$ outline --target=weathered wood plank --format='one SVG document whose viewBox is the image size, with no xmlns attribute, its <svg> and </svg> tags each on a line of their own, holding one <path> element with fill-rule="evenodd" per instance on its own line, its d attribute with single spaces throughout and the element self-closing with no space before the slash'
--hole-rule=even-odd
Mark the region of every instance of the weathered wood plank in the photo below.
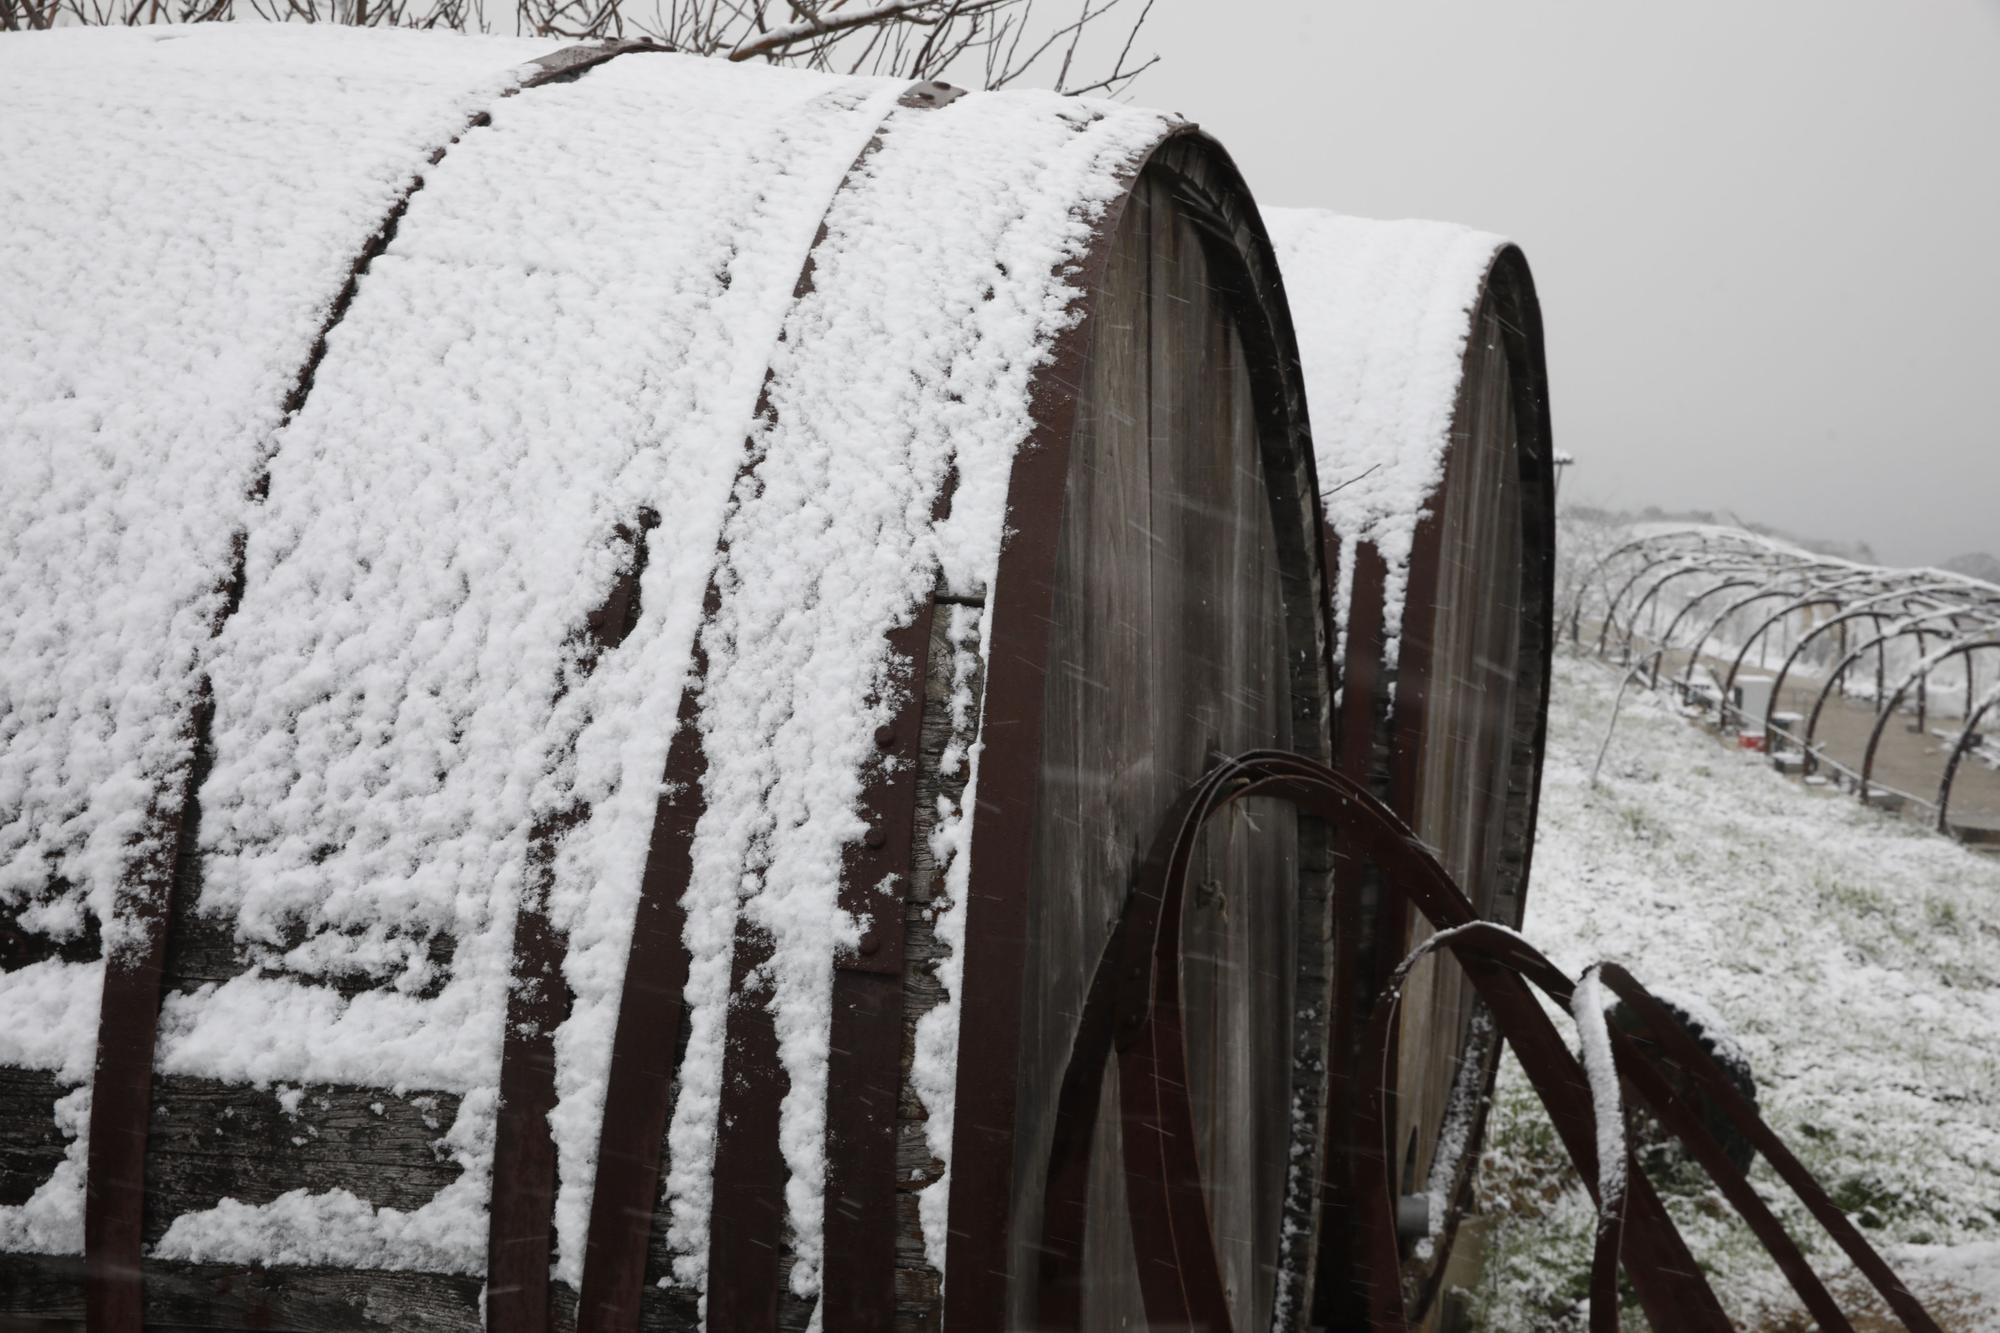
<svg viewBox="0 0 2000 1333">
<path fill-rule="evenodd" d="M 148 1260 L 144 1270 L 144 1322 L 151 1333 L 183 1329 L 252 1329 L 291 1333 L 479 1333 L 482 1279 L 474 1276 L 304 1267 L 255 1267 Z M 7 1255 L 7 1282 L 0 1282 L 0 1323 L 25 1333 L 83 1328 L 83 1259 L 79 1256 Z"/>
<path fill-rule="evenodd" d="M 407 1211 L 420 1207 L 461 1174 L 461 1168 L 439 1145 L 459 1111 L 459 1097 L 447 1092 L 398 1096 L 382 1090 L 348 1085 L 316 1085 L 286 1090 L 254 1088 L 179 1075 L 156 1076 L 146 1173 L 146 1242 L 155 1243 L 179 1215 L 211 1208 L 225 1198 L 249 1204 L 269 1203 L 288 1191 L 345 1189 L 376 1205 Z"/>
<path fill-rule="evenodd" d="M 73 1088 L 46 1071 L 0 1068 L 0 1206 L 15 1206 L 25 1203 L 64 1160 L 70 1140 L 57 1126 L 54 1116 L 55 1104 Z M 8 1262 L 6 1256 L 0 1256 L 0 1266 Z"/>
</svg>

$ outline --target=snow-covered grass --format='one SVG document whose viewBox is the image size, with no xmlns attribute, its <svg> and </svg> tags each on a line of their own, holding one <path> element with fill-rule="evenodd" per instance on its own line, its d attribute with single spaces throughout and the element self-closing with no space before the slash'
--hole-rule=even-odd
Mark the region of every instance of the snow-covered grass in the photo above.
<svg viewBox="0 0 2000 1333">
<path fill-rule="evenodd" d="M 1726 1021 L 1753 1066 L 1763 1115 L 1950 1330 L 2000 1329 L 2000 987 L 2000 863 L 1837 795 L 1811 791 L 1775 774 L 1760 757 L 1724 748 L 1655 695 L 1628 695 L 1596 789 L 1589 775 L 1617 690 L 1617 675 L 1594 661 L 1563 657 L 1557 661 L 1541 819 L 1525 932 L 1573 976 L 1598 958 L 1620 961 L 1649 986 L 1699 997 Z M 1498 1330 L 1583 1328 L 1592 1209 L 1534 1094 L 1510 1056 L 1502 1065 L 1479 1187 L 1491 1247 L 1477 1298 L 1478 1326 Z M 1813 1327 L 1773 1264 L 1713 1187 L 1691 1169 L 1655 1183 L 1738 1324 L 1754 1330 L 1802 1330 Z M 1760 1158 L 1752 1178 L 1852 1312 L 1880 1306 Z"/>
</svg>

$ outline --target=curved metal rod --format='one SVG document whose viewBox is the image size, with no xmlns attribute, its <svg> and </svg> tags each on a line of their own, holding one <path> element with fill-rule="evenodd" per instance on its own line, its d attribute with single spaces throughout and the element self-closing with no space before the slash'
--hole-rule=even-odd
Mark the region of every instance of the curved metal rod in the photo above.
<svg viewBox="0 0 2000 1333">
<path fill-rule="evenodd" d="M 1854 567 L 1817 558 L 1811 553 L 1777 543 L 1746 532 L 1703 527 L 1666 529 L 1623 541 L 1599 558 L 1578 582 L 1568 613 L 1571 642 L 1580 644 L 1580 622 L 1583 605 L 1594 587 L 1608 594 L 1608 580 L 1601 585 L 1598 578 L 1629 553 L 1655 548 L 1662 550 L 1666 559 L 1677 555 L 1695 561 L 1743 560 L 1761 563 L 1775 571 L 1803 568 Z"/>
<path fill-rule="evenodd" d="M 1582 606 L 1593 580 L 1615 559 L 1629 550 L 1637 549 L 1647 544 L 1649 538 L 1635 538 L 1627 541 L 1617 546 L 1600 558 L 1580 579 L 1567 616 L 1569 632 L 1573 646 L 1580 642 L 1580 619 Z"/>
<path fill-rule="evenodd" d="M 1898 687 L 1894 695 L 1882 703 L 1875 720 L 1863 759 L 1859 782 L 1859 798 L 1866 803 L 1872 778 L 1872 770 L 1879 742 L 1888 719 L 1895 711 L 1903 696 L 1917 679 L 1927 676 L 1934 667 L 1961 654 L 1968 655 L 1968 672 L 1971 668 L 1970 654 L 1983 649 L 2000 650 L 2000 636 L 1967 640 L 1940 650 L 1917 665 Z"/>
<path fill-rule="evenodd" d="M 1621 665 L 1629 664 L 1639 621 L 1653 601 L 1671 582 L 1690 574 L 1731 574 L 1745 572 L 1747 567 L 1722 558 L 1712 561 L 1691 562 L 1667 573 L 1653 583 L 1634 606 L 1625 626 L 1625 634 L 1621 650 Z"/>
<path fill-rule="evenodd" d="M 1661 654 L 1654 658 L 1648 688 L 1657 688 L 1664 654 L 1671 648 L 1674 633 L 1683 621 L 1702 602 L 1718 593 L 1735 588 L 1765 586 L 1756 580 L 1741 579 L 1724 582 L 1704 590 L 1685 603 L 1669 623 L 1660 640 Z"/>
<path fill-rule="evenodd" d="M 1637 582 L 1653 569 L 1672 560 L 1685 558 L 1684 553 L 1676 550 L 1644 562 L 1626 581 L 1612 598 L 1601 622 L 1596 651 L 1598 656 L 1603 656 L 1607 645 L 1609 630 L 1616 621 L 1618 608 L 1624 597 Z"/>
<path fill-rule="evenodd" d="M 1694 643 L 1683 677 L 1683 689 L 1692 688 L 1694 668 L 1699 662 L 1707 642 L 1735 613 L 1760 601 L 1779 596 L 1797 596 L 1834 591 L 1856 580 L 1851 577 L 1823 582 L 1807 582 L 1804 586 L 1770 587 L 1732 603 L 1710 621 L 1707 627 Z"/>
<path fill-rule="evenodd" d="M 1927 622 L 1938 617 L 1926 616 L 1903 622 L 1901 627 L 1888 631 L 1880 641 L 1866 641 L 1844 652 L 1816 694 L 1801 743 L 1806 753 L 1809 768 L 1815 764 L 1814 753 L 1817 724 L 1823 712 L 1825 704 L 1848 669 L 1871 650 L 1885 649 L 1887 642 L 1913 635 L 1921 642 L 1926 634 L 1941 633 L 1927 627 Z M 1972 635 L 1982 634 L 1999 622 L 1981 621 L 1974 624 L 1969 631 Z M 1945 614 L 1954 620 L 1970 612 L 1955 610 Z M 1883 705 L 1879 689 L 1876 704 L 1878 712 Z M 1926 673 L 1918 678 L 1920 685 L 1928 682 Z M 1954 634 L 1952 641 L 1957 642 L 1964 634 Z"/>
<path fill-rule="evenodd" d="M 1670 534 L 1649 534 L 1623 542 L 1601 557 L 1579 581 L 1576 593 L 1572 600 L 1568 619 L 1572 644 L 1580 642 L 1580 618 L 1583 603 L 1594 581 L 1615 560 L 1628 552 L 1641 549 L 1660 541 Z"/>
<path fill-rule="evenodd" d="M 1138 875 L 1090 987 L 1059 1093 L 1046 1182 L 1038 1318 L 1043 1327 L 1067 1331 L 1080 1325 L 1083 1245 L 1090 1156 L 1105 1062 L 1117 1048 L 1125 1141 L 1125 1181 L 1148 1323 L 1231 1331 L 1233 1324 L 1209 1220 L 1195 1136 L 1179 1007 L 1181 907 L 1199 834 L 1210 816 L 1234 801 L 1261 795 L 1283 800 L 1324 821 L 1382 869 L 1384 884 L 1440 929 L 1401 964 L 1372 1015 L 1363 1053 L 1384 1074 L 1370 1080 L 1359 1142 L 1359 1214 L 1365 1221 L 1365 1265 L 1360 1275 L 1377 1333 L 1407 1329 L 1387 1126 L 1401 987 L 1419 957 L 1450 948 L 1514 1051 L 1599 1209 L 1592 1268 L 1592 1333 L 1615 1333 L 1619 1325 L 1617 1274 L 1624 1267 L 1653 1326 L 1720 1333 L 1730 1323 L 1626 1142 L 1621 1170 L 1598 1172 L 1598 1106 L 1576 1059 L 1528 987 L 1570 1006 L 1579 988 L 1518 934 L 1484 920 L 1406 825 L 1359 784 L 1307 758 L 1256 750 L 1217 765 L 1175 802 Z M 1853 1331 L 1789 1234 L 1705 1126 L 1688 1097 L 1669 1086 L 1639 1036 L 1687 1070 L 1769 1163 L 1911 1330 L 1937 1333 L 1937 1325 L 1715 1063 L 1652 994 L 1614 964 L 1599 965 L 1596 975 L 1636 1015 L 1639 1035 L 1607 1027 L 1618 1078 L 1680 1138 L 1752 1229 L 1827 1333 Z"/>
<path fill-rule="evenodd" d="M 1721 685 L 1722 702 L 1718 712 L 1718 721 L 1726 721 L 1726 711 L 1734 683 L 1750 650 L 1770 628 L 1788 616 L 1813 607 L 1843 605 L 1839 598 L 1821 595 L 1798 598 L 1782 607 L 1762 621 L 1739 648 Z"/>
<path fill-rule="evenodd" d="M 1951 785 L 1958 780 L 1958 763 L 1972 750 L 1972 737 L 1979 735 L 1979 724 L 2000 700 L 2000 683 L 1996 683 L 1979 702 L 1977 706 L 1966 710 L 1964 727 L 1959 728 L 1958 739 L 1952 742 L 1951 753 L 1944 763 L 1944 777 L 1938 784 L 1937 811 L 1937 832 L 1947 834 L 1951 833 L 1951 825 L 1947 818 L 1951 808 Z"/>
<path fill-rule="evenodd" d="M 1942 586 L 1933 584 L 1914 589 L 1886 592 L 1850 605 L 1836 615 L 1811 627 L 1798 640 L 1779 669 L 1774 683 L 1771 702 L 1767 707 L 1764 726 L 1768 735 L 1776 705 L 1790 671 L 1809 647 L 1820 635 L 1833 628 L 1866 613 L 1868 609 L 1885 601 L 1926 596 Z M 1941 608 L 1918 619 L 1931 618 L 1943 614 L 1964 614 L 1962 608 Z"/>
<path fill-rule="evenodd" d="M 1938 794 L 1936 828 L 1938 832 L 1949 834 L 1950 830 L 1947 817 L 1951 793 L 1959 766 L 1964 755 L 1970 751 L 1979 724 L 1987 713 L 2000 703 L 2000 683 L 1996 683 L 1975 707 L 1968 710 L 1966 721 L 1955 741 L 1946 763 Z"/>
<path fill-rule="evenodd" d="M 1326 821 L 1382 865 L 1391 889 L 1440 928 L 1476 921 L 1476 911 L 1405 825 L 1360 785 L 1314 761 L 1277 751 L 1254 751 L 1220 764 L 1175 802 L 1144 863 L 1091 982 L 1059 1093 L 1045 1183 L 1042 1258 L 1036 1301 L 1040 1327 L 1076 1329 L 1081 1317 L 1082 1251 L 1092 1143 L 1105 1062 L 1116 1048 L 1126 1135 L 1125 1178 L 1135 1243 L 1152 1261 L 1142 1265 L 1141 1283 L 1149 1322 L 1156 1326 L 1204 1326 L 1222 1333 L 1233 1327 L 1208 1221 L 1187 1096 L 1184 1049 L 1179 1050 L 1178 989 L 1179 909 L 1197 836 L 1207 819 L 1226 804 L 1253 796 L 1274 796 Z M 1589 1181 L 1594 1173 L 1594 1120 L 1575 1059 L 1515 971 L 1492 970 L 1472 978 L 1526 1070 L 1530 1069 L 1566 1147 Z M 1634 1231 L 1627 1248 L 1633 1283 L 1656 1325 L 1671 1315 L 1677 1328 L 1724 1331 L 1730 1324 L 1645 1177 L 1637 1176 L 1629 1196 Z M 1363 1215 L 1388 1214 L 1387 1246 L 1395 1254 L 1392 1196 Z"/>
</svg>

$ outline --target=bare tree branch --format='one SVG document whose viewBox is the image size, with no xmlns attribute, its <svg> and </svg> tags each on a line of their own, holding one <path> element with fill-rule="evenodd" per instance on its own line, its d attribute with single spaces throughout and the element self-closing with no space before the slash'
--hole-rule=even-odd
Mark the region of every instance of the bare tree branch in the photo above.
<svg viewBox="0 0 2000 1333">
<path fill-rule="evenodd" d="M 1095 33 L 1124 0 L 1056 0 L 1060 15 L 1051 22 L 1038 21 L 1037 0 L 513 0 L 513 29 L 518 33 L 578 39 L 624 36 L 628 30 L 687 53 L 913 80 L 939 79 L 960 64 L 978 62 L 978 85 L 991 90 L 1028 80 L 1046 81 L 1059 92 L 1119 94 L 1158 60 L 1133 61 L 1134 44 L 1154 2 L 1143 3 L 1109 72 L 1092 77 L 1079 72 L 1087 26 Z M 485 0 L 243 0 L 246 12 L 266 21 L 488 31 Z M 58 24 L 131 25 L 226 20 L 236 16 L 239 0 L 0 0 L 0 32 L 51 27 Z"/>
</svg>

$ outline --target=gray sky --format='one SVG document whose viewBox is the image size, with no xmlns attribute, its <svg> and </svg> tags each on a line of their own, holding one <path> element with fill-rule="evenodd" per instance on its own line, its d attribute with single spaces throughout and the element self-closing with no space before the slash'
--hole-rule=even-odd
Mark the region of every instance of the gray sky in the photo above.
<svg viewBox="0 0 2000 1333">
<path fill-rule="evenodd" d="M 1547 325 L 1556 438 L 1580 460 L 1564 482 L 1564 499 L 1728 510 L 1810 536 L 1869 541 L 1884 561 L 1925 564 L 1977 549 L 2000 553 L 2000 0 L 1679 0 L 1671 4 L 1305 0 L 1160 0 L 1140 44 L 1163 58 L 1133 89 L 1132 101 L 1180 110 L 1223 140 L 1266 205 L 1314 205 L 1372 217 L 1442 217 L 1505 233 L 1522 244 L 1536 275 Z"/>
</svg>

